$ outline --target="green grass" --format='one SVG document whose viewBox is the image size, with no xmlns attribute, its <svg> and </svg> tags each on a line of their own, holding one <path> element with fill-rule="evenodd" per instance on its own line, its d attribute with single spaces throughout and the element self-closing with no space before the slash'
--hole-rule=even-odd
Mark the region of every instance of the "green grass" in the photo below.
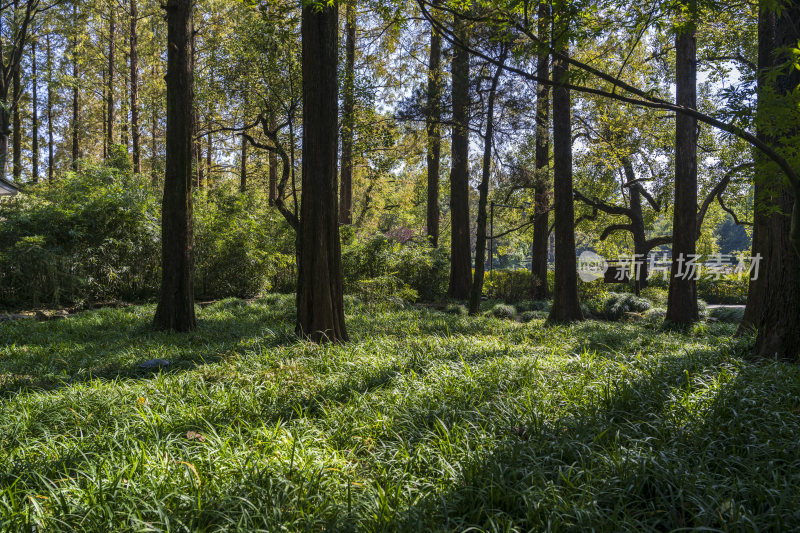
<svg viewBox="0 0 800 533">
<path fill-rule="evenodd" d="M 750 339 L 735 339 L 735 324 L 707 324 L 685 333 L 662 330 L 652 324 L 589 323 L 546 328 L 542 319 L 525 324 L 488 317 L 455 316 L 432 310 L 365 309 L 350 301 L 347 318 L 353 342 L 345 346 L 316 346 L 294 340 L 292 297 L 270 298 L 250 305 L 230 300 L 199 311 L 200 331 L 187 336 L 153 333 L 148 327 L 153 307 L 92 311 L 60 322 L 0 324 L 0 531 L 323 531 L 466 531 L 588 530 L 617 531 L 694 529 L 719 530 L 789 530 L 800 525 L 800 368 L 782 363 L 746 361 Z M 139 371 L 138 364 L 158 357 L 174 363 L 160 374 Z"/>
</svg>

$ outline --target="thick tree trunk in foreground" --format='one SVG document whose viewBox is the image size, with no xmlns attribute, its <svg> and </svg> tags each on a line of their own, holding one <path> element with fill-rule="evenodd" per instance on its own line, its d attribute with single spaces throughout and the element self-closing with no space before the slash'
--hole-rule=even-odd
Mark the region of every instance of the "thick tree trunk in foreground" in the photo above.
<svg viewBox="0 0 800 533">
<path fill-rule="evenodd" d="M 80 96 L 78 84 L 79 76 L 78 44 L 77 27 L 73 29 L 74 34 L 72 38 L 71 47 L 72 75 L 73 80 L 72 97 L 72 117 L 71 126 L 72 142 L 71 165 L 73 170 L 77 170 L 80 155 L 79 142 L 79 126 Z M 77 1 L 73 6 L 73 22 L 77 25 Z"/>
<path fill-rule="evenodd" d="M 763 164 L 762 158 L 757 180 L 760 196 L 756 196 L 756 233 L 754 237 L 754 255 L 760 254 L 763 258 L 759 267 L 759 279 L 751 284 L 746 320 L 759 331 L 753 353 L 761 357 L 776 357 L 796 360 L 800 351 L 800 268 L 798 264 L 798 250 L 794 249 L 791 240 L 792 231 L 800 229 L 796 202 L 800 191 L 794 191 L 785 184 L 782 174 L 770 164 Z M 759 34 L 759 67 L 781 66 L 785 68 L 787 60 L 791 65 L 791 58 L 787 55 L 800 39 L 800 2 L 794 0 L 776 15 L 763 8 L 760 13 Z M 759 112 L 761 120 L 769 122 L 771 116 L 779 115 L 770 105 L 790 105 L 791 97 L 782 102 L 769 102 L 771 93 L 780 98 L 791 94 L 800 84 L 800 73 L 796 68 L 781 73 L 770 87 L 762 69 L 759 76 Z M 780 117 L 775 127 L 770 129 L 773 142 L 779 146 L 792 142 L 798 130 L 796 123 L 790 126 L 780 125 Z M 765 134 L 762 122 L 760 134 Z"/>
<path fill-rule="evenodd" d="M 544 300 L 549 298 L 549 292 L 547 275 L 548 269 L 550 232 L 549 223 L 551 186 L 549 173 L 550 143 L 549 118 L 550 108 L 549 102 L 550 94 L 550 85 L 540 83 L 537 88 L 535 158 L 536 170 L 534 188 L 534 233 L 532 247 L 532 269 L 531 298 L 535 300 Z M 550 27 L 550 6 L 548 2 L 542 1 L 539 6 L 538 16 L 539 20 L 538 29 L 540 38 L 547 41 Z M 537 57 L 537 76 L 541 79 L 550 79 L 550 61 L 549 50 L 542 48 Z"/>
<path fill-rule="evenodd" d="M 318 10 L 312 5 L 305 5 L 302 10 L 303 123 L 302 197 L 298 234 L 297 334 L 315 342 L 344 342 L 348 340 L 344 317 L 343 300 L 343 277 L 339 229 L 337 193 L 338 111 L 338 7 L 328 7 Z"/>
<path fill-rule="evenodd" d="M 485 271 L 487 231 L 487 210 L 489 187 L 491 176 L 491 171 L 494 129 L 494 114 L 497 86 L 502 73 L 502 67 L 497 67 L 488 96 L 482 175 L 481 182 L 479 186 L 479 199 L 474 280 L 471 289 L 469 304 L 469 312 L 472 316 L 479 314 L 480 310 Z"/>
<path fill-rule="evenodd" d="M 426 126 L 427 136 L 427 212 L 426 220 L 427 236 L 432 246 L 438 247 L 440 234 L 440 190 L 441 144 L 441 117 L 442 113 L 441 96 L 441 53 L 442 37 L 435 27 L 431 27 L 431 34 L 428 76 L 427 103 L 427 122 Z"/>
<path fill-rule="evenodd" d="M 132 154 L 133 170 L 135 174 L 141 174 L 141 140 L 139 110 L 139 71 L 138 48 L 138 31 L 137 27 L 138 19 L 138 11 L 137 0 L 130 0 L 130 90 L 131 124 Z"/>
<path fill-rule="evenodd" d="M 675 200 L 673 230 L 673 258 L 666 319 L 672 322 L 686 324 L 699 321 L 699 312 L 697 303 L 696 280 L 687 265 L 696 255 L 697 211 L 698 207 L 697 156 L 697 119 L 678 112 L 676 120 L 675 167 Z M 676 37 L 676 104 L 692 109 L 696 108 L 696 86 L 697 68 L 696 45 L 696 30 L 693 18 L 696 11 L 696 0 L 690 0 L 688 7 L 690 20 L 686 20 Z"/>
<path fill-rule="evenodd" d="M 352 213 L 353 195 L 353 162 L 355 130 L 355 68 L 356 24 L 356 0 L 348 0 L 346 6 L 346 50 L 342 124 L 341 186 L 339 215 L 341 224 L 350 225 L 353 219 Z"/>
<path fill-rule="evenodd" d="M 569 88 L 557 85 L 553 89 L 553 129 L 554 163 L 555 259 L 555 280 L 552 309 L 548 320 L 552 322 L 565 322 L 580 321 L 584 319 L 579 300 L 577 284 L 577 267 L 575 237 L 575 222 L 573 192 L 573 175 L 571 113 L 571 100 Z M 569 75 L 568 64 L 563 59 L 553 59 L 553 78 L 556 83 L 568 82 Z M 564 47 L 563 53 L 568 54 L 568 48 Z"/>
<path fill-rule="evenodd" d="M 172 330 L 184 332 L 196 329 L 193 287 L 193 248 L 192 187 L 193 75 L 190 44 L 192 29 L 192 0 L 169 0 L 166 5 L 168 30 L 167 98 L 166 170 L 162 211 L 162 282 L 159 302 L 154 321 L 154 329 L 159 330 Z"/>
<path fill-rule="evenodd" d="M 469 69 L 469 52 L 458 46 L 454 50 L 452 62 L 452 100 L 453 116 L 452 139 L 452 165 L 450 178 L 451 192 L 451 265 L 448 297 L 463 300 L 469 299 L 472 281 L 469 202 Z M 458 28 L 461 40 L 466 40 L 464 28 Z"/>
</svg>

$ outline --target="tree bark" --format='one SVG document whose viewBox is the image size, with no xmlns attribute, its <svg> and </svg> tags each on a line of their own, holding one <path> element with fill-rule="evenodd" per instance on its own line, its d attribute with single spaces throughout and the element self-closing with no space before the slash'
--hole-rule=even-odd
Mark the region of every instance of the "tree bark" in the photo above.
<svg viewBox="0 0 800 533">
<path fill-rule="evenodd" d="M 686 263 L 696 257 L 697 210 L 698 206 L 697 155 L 698 124 L 696 119 L 679 112 L 676 118 L 675 166 L 675 200 L 673 230 L 673 258 L 666 320 L 676 323 L 689 324 L 699 320 L 699 311 L 697 301 L 696 281 Z M 681 21 L 684 26 L 678 30 L 676 37 L 676 104 L 691 109 L 696 109 L 696 87 L 697 69 L 695 16 L 697 7 L 696 0 L 690 0 L 686 5 L 689 19 Z"/>
<path fill-rule="evenodd" d="M 571 108 L 570 90 L 558 83 L 567 83 L 569 79 L 569 70 L 567 62 L 561 56 L 553 60 L 553 77 L 556 84 L 553 91 L 553 131 L 554 165 L 555 269 L 555 281 L 552 306 L 548 321 L 555 322 L 583 321 L 584 317 L 579 300 L 577 285 L 577 267 L 575 237 L 575 221 L 573 197 L 573 178 Z M 568 46 L 564 46 L 561 53 L 565 55 L 569 53 Z"/>
<path fill-rule="evenodd" d="M 450 185 L 451 189 L 451 264 L 448 297 L 465 301 L 470 295 L 472 282 L 469 201 L 469 113 L 470 101 L 469 86 L 470 82 L 469 53 L 464 47 L 459 46 L 454 49 L 452 63 L 452 99 L 453 117 Z M 457 31 L 461 41 L 467 41 L 467 36 L 462 22 L 457 21 Z"/>
<path fill-rule="evenodd" d="M 751 282 L 744 327 L 754 326 L 758 333 L 753 353 L 759 357 L 797 360 L 800 350 L 800 274 L 797 252 L 792 244 L 792 230 L 797 231 L 798 217 L 797 202 L 800 192 L 785 185 L 783 176 L 772 165 L 766 164 L 763 157 L 758 157 L 759 169 L 756 181 L 757 192 L 754 243 L 754 256 L 760 254 L 762 258 L 757 281 Z M 766 71 L 770 68 L 783 68 L 792 63 L 791 52 L 800 37 L 800 2 L 793 1 L 777 13 L 764 5 L 759 12 L 759 89 L 758 115 L 759 134 L 778 145 L 791 147 L 799 129 L 796 124 L 786 128 L 779 126 L 769 129 L 762 121 L 770 122 L 770 115 L 776 115 L 772 98 L 787 98 L 800 84 L 800 72 L 793 67 L 783 71 L 772 82 Z"/>
<path fill-rule="evenodd" d="M 248 142 L 245 136 L 241 136 L 240 159 L 240 191 L 243 195 L 247 190 L 247 179 L 248 169 L 247 165 L 248 157 Z"/>
<path fill-rule="evenodd" d="M 344 317 L 343 296 L 343 278 L 337 197 L 338 105 L 338 7 L 334 5 L 318 9 L 313 5 L 304 4 L 301 20 L 303 88 L 303 126 L 302 195 L 298 235 L 297 334 L 315 342 L 344 342 L 348 340 Z"/>
<path fill-rule="evenodd" d="M 353 218 L 353 167 L 355 116 L 355 63 L 356 29 L 356 0 L 348 0 L 346 4 L 346 49 L 342 123 L 341 189 L 340 198 L 339 223 L 351 226 Z"/>
<path fill-rule="evenodd" d="M 19 183 L 21 180 L 22 166 L 21 162 L 22 144 L 22 128 L 20 112 L 20 101 L 22 96 L 21 79 L 21 69 L 19 63 L 13 67 L 13 100 L 14 104 L 12 113 L 13 119 L 13 175 L 15 182 Z M 19 8 L 19 0 L 14 0 L 13 5 L 13 12 L 15 21 L 13 25 L 15 35 L 19 29 L 16 21 Z"/>
<path fill-rule="evenodd" d="M 46 46 L 48 79 L 47 92 L 47 111 L 48 133 L 48 179 L 51 183 L 54 179 L 55 164 L 54 159 L 54 136 L 53 113 L 54 98 L 53 83 L 53 60 L 50 34 L 46 34 Z"/>
<path fill-rule="evenodd" d="M 537 89 L 535 162 L 536 170 L 534 188 L 534 233 L 532 247 L 532 271 L 531 298 L 535 300 L 545 300 L 549 298 L 548 273 L 550 230 L 549 223 L 551 186 L 549 173 L 550 143 L 549 118 L 550 108 L 550 85 L 539 83 Z M 550 3 L 541 0 L 538 11 L 538 33 L 542 39 L 548 39 L 550 23 Z M 548 49 L 541 47 L 537 59 L 537 78 L 550 79 L 550 55 Z"/>
<path fill-rule="evenodd" d="M 159 181 L 158 160 L 158 137 L 157 133 L 158 129 L 158 114 L 157 105 L 158 99 L 155 99 L 151 104 L 151 115 L 150 119 L 151 137 L 151 152 L 150 156 L 151 172 L 151 183 L 153 187 L 157 187 Z M 154 79 L 156 75 L 156 67 L 154 63 L 151 67 L 151 75 Z"/>
<path fill-rule="evenodd" d="M 154 320 L 154 328 L 159 331 L 170 330 L 185 332 L 196 329 L 193 287 L 193 266 L 192 175 L 192 143 L 194 98 L 191 53 L 192 16 L 193 0 L 169 0 L 165 7 L 167 13 L 168 41 L 167 72 L 166 76 L 167 100 L 166 169 L 162 210 L 162 282 L 159 301 Z"/>
<path fill-rule="evenodd" d="M 492 82 L 487 103 L 486 126 L 484 141 L 484 147 L 482 176 L 479 188 L 479 204 L 478 208 L 476 246 L 474 277 L 469 300 L 469 313 L 473 316 L 480 314 L 481 302 L 487 251 L 486 247 L 487 235 L 487 211 L 488 197 L 491 173 L 494 127 L 494 114 L 497 88 L 499 80 L 502 75 L 503 67 L 497 67 Z M 506 52 L 504 50 L 503 55 L 504 61 Z"/>
<path fill-rule="evenodd" d="M 112 4 L 110 8 L 109 31 L 108 56 L 106 97 L 107 99 L 106 103 L 107 107 L 106 116 L 107 123 L 106 128 L 106 136 L 107 156 L 111 156 L 115 139 L 114 131 L 115 119 L 115 101 L 114 97 L 116 62 L 115 54 L 116 26 L 116 17 L 115 12 L 116 6 Z"/>
<path fill-rule="evenodd" d="M 270 205 L 274 205 L 278 200 L 278 159 L 276 151 L 270 151 L 268 158 L 269 168 L 269 201 Z M 270 131 L 277 131 L 277 122 L 274 111 L 270 111 L 269 118 L 269 127 Z"/>
<path fill-rule="evenodd" d="M 192 135 L 194 140 L 192 146 L 192 156 L 196 181 L 195 185 L 198 189 L 202 189 L 203 180 L 202 149 L 200 141 L 199 129 L 200 125 L 200 117 L 198 108 L 195 104 L 192 111 L 193 115 L 193 131 Z M 193 27 L 190 38 L 191 61 L 192 71 L 196 70 L 198 60 L 198 56 L 196 44 L 196 33 Z"/>
<path fill-rule="evenodd" d="M 135 174 L 141 174 L 141 140 L 139 110 L 139 69 L 138 46 L 138 11 L 137 0 L 130 0 L 130 99 L 132 154 L 133 170 Z"/>
<path fill-rule="evenodd" d="M 31 147 L 32 151 L 32 173 L 31 177 L 33 183 L 38 183 L 40 178 L 39 173 L 39 120 L 38 109 L 39 105 L 38 96 L 38 76 L 37 53 L 37 47 L 38 43 L 34 42 L 32 45 L 31 69 L 32 78 L 31 82 L 32 86 L 32 143 Z"/>
<path fill-rule="evenodd" d="M 442 38 L 440 32 L 432 26 L 431 31 L 430 50 L 428 74 L 427 109 L 427 210 L 426 224 L 428 239 L 432 246 L 438 247 L 440 235 L 440 178 L 441 156 L 441 118 L 442 113 L 441 96 L 441 52 Z M 434 6 L 439 2 L 434 0 Z"/>
<path fill-rule="evenodd" d="M 77 1 L 73 6 L 73 22 L 77 25 L 73 29 L 73 33 L 71 47 L 71 53 L 73 86 L 72 91 L 72 119 L 71 123 L 72 145 L 72 160 L 71 165 L 73 170 L 77 170 L 80 156 L 79 140 L 80 96 L 78 84 L 79 77 L 79 73 L 77 23 L 78 22 Z"/>
</svg>

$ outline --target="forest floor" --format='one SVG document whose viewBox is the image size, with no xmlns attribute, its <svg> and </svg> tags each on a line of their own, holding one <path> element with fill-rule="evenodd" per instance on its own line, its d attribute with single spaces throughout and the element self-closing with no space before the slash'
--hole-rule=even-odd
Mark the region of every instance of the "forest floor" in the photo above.
<svg viewBox="0 0 800 533">
<path fill-rule="evenodd" d="M 366 308 L 348 299 L 349 345 L 317 346 L 295 340 L 293 333 L 293 297 L 271 296 L 251 303 L 227 300 L 199 310 L 199 332 L 181 335 L 150 332 L 152 305 L 90 311 L 56 321 L 19 320 L 0 324 L 0 530 L 128 531 L 303 530 L 385 531 L 462 530 L 520 531 L 549 529 L 627 531 L 703 528 L 710 530 L 788 530 L 800 526 L 800 367 L 780 362 L 747 360 L 750 338 L 734 338 L 735 324 L 705 323 L 684 331 L 665 330 L 654 323 L 591 322 L 547 328 L 541 319 L 526 324 L 497 318 L 456 316 L 430 309 Z M 140 368 L 141 363 L 158 359 L 171 363 L 156 370 Z"/>
</svg>

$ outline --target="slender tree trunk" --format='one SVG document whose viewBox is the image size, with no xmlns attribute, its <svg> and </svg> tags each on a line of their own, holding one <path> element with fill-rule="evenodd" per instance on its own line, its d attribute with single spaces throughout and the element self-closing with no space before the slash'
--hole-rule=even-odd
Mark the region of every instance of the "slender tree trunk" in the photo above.
<svg viewBox="0 0 800 533">
<path fill-rule="evenodd" d="M 203 180 L 202 159 L 202 150 L 199 137 L 200 117 L 198 107 L 195 105 L 193 109 L 193 132 L 192 157 L 194 164 L 194 169 L 196 177 L 196 182 L 195 186 L 199 189 L 202 189 Z M 196 43 L 196 34 L 192 28 L 191 39 L 191 59 L 192 71 L 196 70 L 198 61 Z"/>
<path fill-rule="evenodd" d="M 240 181 L 240 192 L 244 194 L 247 190 L 247 179 L 248 169 L 247 165 L 248 159 L 248 142 L 245 136 L 242 134 L 241 139 Z"/>
<path fill-rule="evenodd" d="M 472 284 L 469 203 L 469 108 L 470 104 L 469 83 L 469 52 L 461 47 L 456 46 L 453 54 L 452 65 L 452 99 L 453 117 L 452 140 L 452 165 L 450 178 L 451 192 L 451 266 L 448 296 L 454 299 L 465 300 L 469 298 Z M 457 30 L 462 41 L 468 38 L 460 21 Z"/>
<path fill-rule="evenodd" d="M 73 30 L 74 34 L 72 37 L 71 50 L 72 72 L 73 83 L 72 94 L 72 120 L 71 124 L 72 144 L 72 169 L 77 171 L 80 156 L 79 141 L 79 128 L 80 94 L 78 85 L 79 75 L 78 46 L 77 26 Z M 73 6 L 73 22 L 77 25 L 78 20 L 77 5 L 77 1 Z"/>
<path fill-rule="evenodd" d="M 133 169 L 134 173 L 141 174 L 141 139 L 139 119 L 139 69 L 138 46 L 138 11 L 137 0 L 130 0 L 130 90 L 131 124 L 132 152 Z"/>
<path fill-rule="evenodd" d="M 159 181 L 158 160 L 158 103 L 157 105 L 158 99 L 155 99 L 151 105 L 151 155 L 150 159 L 151 167 L 151 182 L 154 188 L 157 186 Z M 151 75 L 154 80 L 156 76 L 156 67 L 154 63 L 151 67 Z"/>
<path fill-rule="evenodd" d="M 10 123 L 11 117 L 5 108 L 0 108 L 0 176 L 5 178 L 7 172 L 9 145 L 9 138 L 11 131 Z M 7 97 L 3 99 L 7 101 Z"/>
<path fill-rule="evenodd" d="M 696 257 L 697 207 L 698 186 L 697 175 L 697 120 L 685 114 L 678 113 L 676 117 L 675 170 L 675 200 L 673 230 L 673 259 L 666 320 L 685 324 L 699 321 L 699 312 L 697 302 L 696 281 L 687 267 L 687 262 Z M 696 109 L 696 83 L 697 71 L 695 14 L 697 9 L 696 0 L 689 0 L 687 5 L 689 17 L 676 36 L 676 104 L 689 108 Z"/>
<path fill-rule="evenodd" d="M 756 197 L 757 240 L 754 244 L 754 253 L 762 256 L 758 280 L 751 285 L 746 319 L 750 319 L 758 332 L 754 352 L 757 356 L 769 358 L 777 357 L 796 361 L 800 352 L 800 269 L 798 265 L 798 252 L 792 245 L 792 232 L 800 230 L 800 214 L 797 203 L 800 192 L 785 185 L 783 175 L 759 156 L 760 166 L 756 182 L 760 195 Z M 764 6 L 760 12 L 759 35 L 759 58 L 760 66 L 784 67 L 792 62 L 791 52 L 800 38 L 800 2 L 794 0 L 777 13 L 766 11 L 773 8 Z M 779 74 L 773 81 L 766 77 L 763 68 L 759 74 L 759 118 L 769 125 L 772 117 L 781 115 L 773 106 L 783 104 L 792 105 L 792 94 L 800 84 L 800 71 L 791 67 Z M 779 146 L 786 146 L 791 151 L 799 128 L 796 123 L 788 125 L 779 118 L 767 130 L 762 122 L 760 133 Z M 783 102 L 775 102 L 775 97 L 784 98 Z"/>
<path fill-rule="evenodd" d="M 192 179 L 192 145 L 194 94 L 191 55 L 192 16 L 193 0 L 169 0 L 166 6 L 168 31 L 167 98 L 166 170 L 162 211 L 162 282 L 159 301 L 154 320 L 154 328 L 161 331 L 170 330 L 184 332 L 196 329 L 193 287 L 193 236 L 191 183 Z"/>
<path fill-rule="evenodd" d="M 32 181 L 37 184 L 40 178 L 39 173 L 39 120 L 38 109 L 39 105 L 38 96 L 38 76 L 37 53 L 37 47 L 38 43 L 35 40 L 32 44 L 31 70 L 32 78 L 32 147 Z"/>
<path fill-rule="evenodd" d="M 126 149 L 130 149 L 129 138 L 129 114 L 128 97 L 124 89 L 120 99 L 120 144 L 124 145 Z M 127 68 L 122 68 L 122 88 L 129 88 L 129 66 L 126 65 Z M 128 48 L 128 40 L 126 35 L 123 40 L 123 50 Z"/>
<path fill-rule="evenodd" d="M 21 162 L 22 142 L 22 128 L 20 112 L 20 101 L 22 96 L 21 79 L 21 69 L 19 64 L 12 66 L 13 72 L 13 165 L 13 175 L 15 182 L 19 183 L 21 180 L 22 166 Z M 16 19 L 16 14 L 19 8 L 19 0 L 14 0 L 13 5 L 13 12 Z M 18 28 L 15 20 L 13 26 L 15 35 Z"/>
<path fill-rule="evenodd" d="M 115 119 L 115 101 L 114 97 L 115 79 L 116 64 L 115 51 L 116 31 L 115 6 L 112 4 L 110 8 L 109 32 L 108 55 L 107 78 L 106 77 L 107 85 L 106 91 L 107 103 L 106 121 L 107 119 L 106 132 L 107 137 L 106 142 L 108 149 L 107 155 L 111 155 L 113 146 L 115 141 L 114 129 Z"/>
<path fill-rule="evenodd" d="M 440 207 L 440 178 L 441 156 L 441 126 L 442 110 L 441 99 L 442 95 L 441 54 L 442 36 L 436 28 L 432 26 L 431 31 L 430 50 L 428 74 L 427 108 L 427 235 L 430 243 L 435 247 L 439 246 L 441 212 Z M 434 6 L 439 2 L 434 0 Z"/>
<path fill-rule="evenodd" d="M 346 7 L 346 55 L 343 103 L 342 124 L 341 189 L 340 197 L 339 222 L 346 225 L 351 225 L 353 220 L 352 206 L 353 202 L 353 182 L 355 123 L 355 50 L 356 42 L 356 0 L 347 0 Z"/>
<path fill-rule="evenodd" d="M 47 111 L 48 133 L 48 179 L 51 183 L 54 179 L 55 164 L 54 157 L 54 136 L 53 113 L 54 100 L 53 79 L 53 61 L 50 34 L 46 34 L 46 45 L 48 80 L 47 91 Z"/>
<path fill-rule="evenodd" d="M 487 232 L 487 210 L 489 187 L 491 176 L 491 171 L 494 129 L 494 113 L 497 87 L 503 71 L 503 67 L 497 67 L 488 96 L 483 160 L 482 177 L 479 187 L 479 201 L 477 222 L 476 251 L 473 283 L 471 289 L 469 304 L 469 312 L 472 316 L 479 314 L 480 310 L 485 269 Z M 504 55 L 502 62 L 506 59 Z"/>
<path fill-rule="evenodd" d="M 270 205 L 274 205 L 278 199 L 278 193 L 277 189 L 278 181 L 278 160 L 276 152 L 270 151 L 268 156 L 269 170 L 269 201 Z M 277 128 L 277 122 L 274 111 L 270 111 L 269 118 L 269 127 L 271 131 L 275 131 Z"/>
<path fill-rule="evenodd" d="M 313 5 L 305 4 L 302 10 L 303 125 L 302 196 L 298 236 L 297 334 L 316 342 L 344 342 L 348 340 L 345 324 L 343 302 L 343 279 L 337 198 L 338 105 L 338 7 L 334 5 L 318 9 Z"/>
<path fill-rule="evenodd" d="M 563 86 L 555 85 L 553 92 L 553 130 L 554 164 L 555 268 L 555 279 L 553 304 L 549 318 L 551 322 L 565 322 L 580 321 L 584 319 L 577 290 L 577 267 L 575 237 L 575 222 L 573 196 L 573 179 L 571 105 L 570 90 Z M 553 77 L 556 83 L 566 83 L 569 79 L 569 71 L 567 62 L 556 57 L 553 62 Z M 561 51 L 564 55 L 569 53 L 568 46 L 564 46 Z"/>
<path fill-rule="evenodd" d="M 211 132 L 211 127 L 210 118 L 209 118 L 207 122 L 207 127 L 209 131 L 207 135 L 206 165 L 205 180 L 205 187 L 210 188 L 212 181 L 213 155 L 213 135 Z M 210 111 L 208 116 L 210 116 Z"/>
<path fill-rule="evenodd" d="M 532 248 L 532 273 L 531 298 L 535 300 L 544 300 L 549 298 L 548 278 L 549 241 L 550 231 L 549 222 L 551 189 L 549 172 L 550 146 L 549 117 L 550 109 L 550 85 L 540 83 L 537 88 L 535 161 L 536 169 L 534 188 L 534 232 Z M 541 0 L 538 11 L 538 30 L 540 38 L 547 41 L 550 31 L 550 3 Z M 550 79 L 550 51 L 542 47 L 537 57 L 537 76 L 541 79 Z"/>
</svg>

